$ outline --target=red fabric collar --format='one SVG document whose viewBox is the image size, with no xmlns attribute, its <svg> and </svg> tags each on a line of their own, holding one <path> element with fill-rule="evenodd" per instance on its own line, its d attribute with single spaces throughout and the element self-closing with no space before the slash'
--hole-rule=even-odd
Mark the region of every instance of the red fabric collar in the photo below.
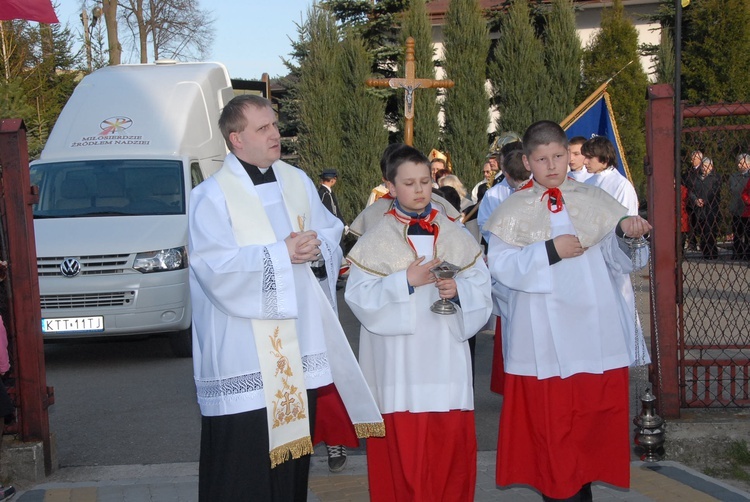
<svg viewBox="0 0 750 502">
<path fill-rule="evenodd" d="M 560 212 L 563 208 L 563 198 L 562 193 L 558 187 L 548 189 L 542 194 L 541 201 L 543 201 L 546 195 L 548 198 L 547 203 L 547 207 L 550 212 L 555 213 Z"/>
<path fill-rule="evenodd" d="M 548 189 L 542 194 L 541 201 L 543 201 L 546 195 L 548 197 L 547 204 L 548 210 L 553 213 L 559 213 L 563 208 L 563 199 L 562 192 L 558 187 Z M 528 189 L 534 186 L 533 178 L 531 178 L 516 190 L 523 190 Z"/>
<path fill-rule="evenodd" d="M 430 213 L 424 218 L 412 218 L 401 213 L 394 208 L 393 208 L 385 214 L 391 214 L 399 221 L 409 226 L 414 225 L 418 225 L 425 230 L 431 233 L 436 237 L 440 228 L 433 222 L 438 213 L 438 210 L 433 208 Z"/>
<path fill-rule="evenodd" d="M 517 189 L 517 191 L 528 189 L 534 186 L 533 179 L 534 178 L 529 178 L 529 179 L 520 185 Z"/>
</svg>

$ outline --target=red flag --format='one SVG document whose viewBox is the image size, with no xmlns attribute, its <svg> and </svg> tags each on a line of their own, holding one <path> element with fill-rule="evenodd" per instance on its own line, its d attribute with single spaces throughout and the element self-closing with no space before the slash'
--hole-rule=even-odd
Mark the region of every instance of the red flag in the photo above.
<svg viewBox="0 0 750 502">
<path fill-rule="evenodd" d="M 34 21 L 51 24 L 59 22 L 50 0 L 0 0 L 0 20 L 11 20 L 20 19 Z"/>
</svg>

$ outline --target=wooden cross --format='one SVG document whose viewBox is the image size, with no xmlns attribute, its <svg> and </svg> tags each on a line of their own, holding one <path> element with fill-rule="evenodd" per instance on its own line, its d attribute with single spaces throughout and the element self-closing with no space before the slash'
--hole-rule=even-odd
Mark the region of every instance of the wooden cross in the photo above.
<svg viewBox="0 0 750 502">
<path fill-rule="evenodd" d="M 405 100 L 404 115 L 405 119 L 404 134 L 404 143 L 413 146 L 414 91 L 419 88 L 451 88 L 456 84 L 451 80 L 415 79 L 415 42 L 412 37 L 408 37 L 406 41 L 405 78 L 377 79 L 369 79 L 365 82 L 367 86 L 380 88 L 389 87 L 396 89 L 401 88 L 405 89 Z"/>
</svg>

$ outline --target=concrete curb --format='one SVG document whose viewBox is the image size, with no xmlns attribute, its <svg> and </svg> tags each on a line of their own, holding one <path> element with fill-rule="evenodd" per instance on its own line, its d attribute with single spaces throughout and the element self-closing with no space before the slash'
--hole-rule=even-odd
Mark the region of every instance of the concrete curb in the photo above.
<svg viewBox="0 0 750 502">
<path fill-rule="evenodd" d="M 43 502 L 53 500 L 76 502 L 103 501 L 124 502 L 148 500 L 156 502 L 197 502 L 198 463 L 191 462 L 169 464 L 69 467 L 60 469 L 42 483 L 18 492 L 18 502 Z M 634 461 L 631 465 L 631 490 L 624 490 L 598 483 L 594 484 L 594 499 L 604 502 L 663 502 L 674 501 L 709 502 L 718 500 L 724 502 L 740 502 L 750 500 L 750 494 L 719 480 L 712 478 L 675 461 L 664 461 L 657 463 Z M 311 462 L 309 502 L 350 501 L 368 501 L 366 455 L 360 450 L 350 451 L 345 469 L 339 473 L 329 473 L 324 451 L 314 455 Z M 515 486 L 501 489 L 495 486 L 495 451 L 479 451 L 477 459 L 477 486 L 475 501 L 540 501 L 541 497 L 536 491 L 527 487 Z"/>
</svg>

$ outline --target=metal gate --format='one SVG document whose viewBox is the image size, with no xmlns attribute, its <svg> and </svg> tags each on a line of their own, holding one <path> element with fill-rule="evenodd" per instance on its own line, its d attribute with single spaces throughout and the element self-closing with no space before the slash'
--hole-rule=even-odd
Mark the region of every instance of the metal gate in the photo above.
<svg viewBox="0 0 750 502">
<path fill-rule="evenodd" d="M 750 197 L 750 172 L 742 173 L 750 167 L 750 142 L 750 104 L 732 104 L 685 106 L 681 107 L 681 121 L 672 120 L 670 129 L 663 128 L 669 121 L 657 117 L 659 104 L 675 109 L 671 98 L 666 103 L 663 86 L 651 86 L 650 91 L 650 111 L 647 123 L 650 190 L 650 202 L 666 198 L 655 205 L 663 212 L 671 202 L 671 215 L 667 217 L 650 212 L 655 224 L 654 236 L 661 235 L 661 247 L 654 250 L 655 264 L 673 261 L 674 286 L 656 279 L 654 290 L 658 302 L 659 297 L 674 298 L 675 309 L 655 313 L 657 330 L 668 323 L 673 312 L 676 321 L 674 329 L 666 329 L 666 335 L 675 339 L 659 341 L 661 368 L 655 370 L 663 382 L 663 403 L 673 416 L 679 415 L 679 408 L 711 408 L 750 407 L 750 218 L 741 217 L 745 205 L 740 196 L 746 185 Z M 671 144 L 672 151 L 659 151 L 671 147 L 658 139 L 670 135 L 675 138 L 675 123 L 680 138 L 679 165 L 675 166 L 674 139 Z M 669 277 L 668 271 L 655 269 L 655 277 L 661 272 L 663 280 Z M 677 388 L 667 389 L 665 378 L 668 374 L 675 377 L 666 379 Z M 656 158 L 665 160 L 659 164 L 652 161 Z M 664 343 L 670 347 L 665 353 Z M 673 249 L 668 250 L 670 239 Z"/>
<path fill-rule="evenodd" d="M 741 218 L 745 205 L 740 195 L 749 181 L 750 170 L 750 104 L 708 105 L 684 107 L 682 113 L 683 186 L 687 188 L 686 214 L 690 228 L 682 237 L 683 246 L 678 249 L 682 274 L 679 315 L 680 350 L 679 355 L 681 391 L 680 398 L 682 407 L 750 407 L 750 290 L 750 253 L 747 244 L 750 218 Z M 698 165 L 698 173 L 692 166 L 693 157 Z"/>
</svg>

